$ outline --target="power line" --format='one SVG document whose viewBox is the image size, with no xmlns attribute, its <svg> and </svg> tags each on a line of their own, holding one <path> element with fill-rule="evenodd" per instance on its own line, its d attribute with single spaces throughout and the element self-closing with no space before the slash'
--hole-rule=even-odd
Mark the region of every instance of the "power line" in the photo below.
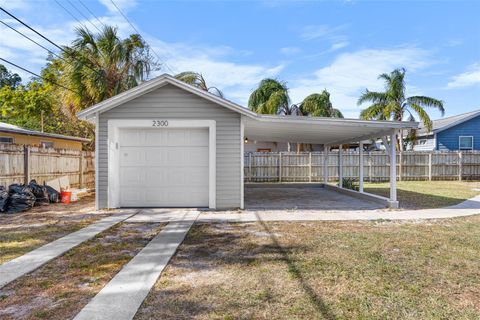
<svg viewBox="0 0 480 320">
<path fill-rule="evenodd" d="M 17 30 L 3 21 L 0 20 L 0 24 L 1 23 L 12 30 L 26 38 L 32 42 L 58 58 L 63 59 L 63 58 L 52 51 L 46 47 L 36 41 L 32 39 L 28 36 Z"/>
<path fill-rule="evenodd" d="M 65 7 L 58 1 L 56 0 L 54 0 L 57 4 L 59 6 L 66 12 L 81 25 L 85 27 L 85 25 L 74 15 Z"/>
<path fill-rule="evenodd" d="M 73 50 L 69 52 L 48 38 L 43 35 L 15 16 L 3 8 L 1 6 L 0 9 L 1 10 L 14 19 L 44 39 L 59 49 L 63 52 L 69 55 L 74 59 L 78 61 L 83 63 L 83 61 L 79 60 L 76 56 L 75 54 L 80 52 Z M 100 72 L 89 65 L 87 64 L 82 64 L 86 67 L 95 72 Z M 92 63 L 87 57 L 88 62 Z"/>
<path fill-rule="evenodd" d="M 103 27 L 107 27 L 106 26 L 89 8 L 88 9 L 88 5 L 87 7 L 82 0 L 79 0 L 79 3 L 94 17 Z"/>
<path fill-rule="evenodd" d="M 162 59 L 153 48 L 141 34 L 136 28 L 133 24 L 128 18 L 120 9 L 113 0 L 110 0 L 110 1 L 116 9 L 123 17 L 129 24 L 132 28 L 148 45 L 156 56 L 159 61 L 162 62 Z M 163 63 L 166 67 L 171 73 L 175 73 L 168 65 L 165 61 L 164 63 Z"/>
<path fill-rule="evenodd" d="M 87 21 L 95 28 L 100 32 L 101 32 L 99 28 L 91 21 L 90 20 L 86 15 L 84 15 L 82 11 L 78 9 L 76 5 L 75 5 L 69 0 L 66 1 L 70 4 L 71 8 L 72 7 Z"/>
<path fill-rule="evenodd" d="M 35 33 L 41 37 L 45 40 L 53 45 L 62 51 L 66 51 L 64 49 L 37 31 L 22 21 L 6 10 L 1 7 L 0 6 L 0 10 L 1 10 L 8 15 Z"/>
<path fill-rule="evenodd" d="M 0 60 L 13 66 L 19 69 L 35 76 L 36 77 L 40 78 L 47 82 L 49 82 L 64 89 L 65 89 L 77 94 L 81 94 L 80 93 L 67 87 L 60 84 L 52 80 L 48 79 L 45 78 L 38 74 L 20 66 L 12 62 L 0 57 Z"/>
</svg>

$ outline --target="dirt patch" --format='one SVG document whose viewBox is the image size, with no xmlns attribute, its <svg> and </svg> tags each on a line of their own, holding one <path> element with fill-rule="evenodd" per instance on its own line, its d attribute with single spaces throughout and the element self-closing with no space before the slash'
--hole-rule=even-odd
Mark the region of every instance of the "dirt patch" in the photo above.
<svg viewBox="0 0 480 320">
<path fill-rule="evenodd" d="M 69 205 L 60 203 L 36 207 L 27 212 L 14 214 L 0 214 L 0 263 L 6 262 L 43 245 L 80 229 L 102 218 L 115 213 L 115 211 L 94 211 L 94 195 L 89 195 Z"/>
<path fill-rule="evenodd" d="M 20 278 L 0 290 L 0 319 L 64 319 L 71 318 L 81 310 L 129 260 L 139 252 L 153 237 L 159 233 L 164 224 L 156 223 L 122 223 L 102 233 L 93 239 L 68 252 L 64 255 L 48 263 L 30 274 Z"/>
<path fill-rule="evenodd" d="M 221 224 L 195 224 L 136 315 L 136 319 L 390 319 L 480 319 L 480 216 L 473 217 L 416 223 L 383 221 L 365 222 L 275 222 L 248 224 L 233 223 L 226 227 Z"/>
</svg>

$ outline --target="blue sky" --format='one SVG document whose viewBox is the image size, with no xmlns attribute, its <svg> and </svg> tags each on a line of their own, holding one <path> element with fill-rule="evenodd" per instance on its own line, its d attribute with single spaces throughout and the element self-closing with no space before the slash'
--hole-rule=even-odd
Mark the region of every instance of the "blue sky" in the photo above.
<svg viewBox="0 0 480 320">
<path fill-rule="evenodd" d="M 333 105 L 349 117 L 357 117 L 362 107 L 355 104 L 363 89 L 382 90 L 382 83 L 376 79 L 379 74 L 401 66 L 407 69 L 408 95 L 428 95 L 445 101 L 446 116 L 480 108 L 480 1 L 424 1 L 246 1 L 190 1 L 114 0 L 161 57 L 164 63 L 163 72 L 174 73 L 187 70 L 202 72 L 209 84 L 221 88 L 229 100 L 245 105 L 250 93 L 263 77 L 273 77 L 288 82 L 292 102 L 300 102 L 306 95 L 326 89 L 330 92 Z M 28 0 L 0 0 L 1 5 L 60 44 L 68 44 L 74 37 L 73 28 L 80 24 L 54 1 Z M 38 72 L 45 62 L 46 52 L 2 26 L 0 30 L 0 56 Z M 103 23 L 117 25 L 122 36 L 134 33 L 109 0 L 82 0 L 99 18 Z M 57 0 L 83 23 L 92 28 L 91 23 L 101 26 L 76 0 Z M 0 12 L 0 18 L 28 34 L 32 34 Z M 89 20 L 83 17 L 72 7 L 72 2 Z M 430 112 L 433 118 L 441 117 L 437 112 Z"/>
</svg>

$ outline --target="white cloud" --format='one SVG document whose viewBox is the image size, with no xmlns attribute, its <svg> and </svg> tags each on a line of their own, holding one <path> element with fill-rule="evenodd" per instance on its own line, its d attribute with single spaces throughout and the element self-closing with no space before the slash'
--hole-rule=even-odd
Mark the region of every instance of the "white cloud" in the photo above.
<svg viewBox="0 0 480 320">
<path fill-rule="evenodd" d="M 346 116 L 351 117 L 358 117 L 359 108 L 356 105 L 357 100 L 362 91 L 367 88 L 370 90 L 383 90 L 383 83 L 377 79 L 378 75 L 382 73 L 389 72 L 398 67 L 404 67 L 411 73 L 427 66 L 433 62 L 429 61 L 429 52 L 415 47 L 403 47 L 405 48 L 381 49 L 367 49 L 349 53 L 344 53 L 337 56 L 331 64 L 314 72 L 310 78 L 297 80 L 291 82 L 291 96 L 293 102 L 299 102 L 308 95 L 326 89 L 330 92 L 332 102 L 335 107 L 345 112 Z"/>
<path fill-rule="evenodd" d="M 294 55 L 301 52 L 301 49 L 297 47 L 284 47 L 280 49 L 280 52 L 285 55 Z"/>
<path fill-rule="evenodd" d="M 332 45 L 330 49 L 331 52 L 341 49 L 349 45 L 349 42 L 347 41 L 341 41 L 343 42 L 339 42 L 332 44 Z"/>
<path fill-rule="evenodd" d="M 447 85 L 448 88 L 454 88 L 467 87 L 476 85 L 480 85 L 480 61 L 469 66 L 466 71 L 455 76 L 452 79 Z"/>
<path fill-rule="evenodd" d="M 303 28 L 300 34 L 300 37 L 305 40 L 322 39 L 333 39 L 344 38 L 344 36 L 340 35 L 340 32 L 345 30 L 347 26 L 346 25 L 342 25 L 334 27 L 331 27 L 327 25 L 311 25 Z"/>
<path fill-rule="evenodd" d="M 231 62 L 228 58 L 233 55 L 242 54 L 243 50 L 238 52 L 232 49 L 226 51 L 222 50 L 223 46 L 219 47 L 212 47 L 182 43 L 166 43 L 159 40 L 150 39 L 150 42 L 154 49 L 163 59 L 165 65 L 160 72 L 177 73 L 185 71 L 195 71 L 201 73 L 207 81 L 208 85 L 217 87 L 224 92 L 227 98 L 243 105 L 246 105 L 250 92 L 264 77 L 275 77 L 283 70 L 284 66 L 280 64 L 278 65 L 268 66 L 256 64 L 244 64 Z"/>
<path fill-rule="evenodd" d="M 137 6 L 137 4 L 138 4 L 136 0 L 114 0 L 114 2 L 120 9 L 124 14 L 131 9 Z M 118 10 L 115 7 L 111 0 L 99 0 L 99 2 L 103 4 L 108 10 L 110 13 L 114 14 L 118 14 Z"/>
</svg>

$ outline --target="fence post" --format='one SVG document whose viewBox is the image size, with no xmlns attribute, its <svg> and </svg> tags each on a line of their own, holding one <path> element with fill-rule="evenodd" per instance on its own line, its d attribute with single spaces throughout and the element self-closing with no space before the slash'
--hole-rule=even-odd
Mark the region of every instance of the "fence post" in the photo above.
<svg viewBox="0 0 480 320">
<path fill-rule="evenodd" d="M 462 181 L 463 171 L 463 155 L 461 151 L 458 151 L 458 166 L 459 164 L 458 173 L 458 180 L 461 181 Z"/>
<path fill-rule="evenodd" d="M 26 145 L 24 145 L 24 183 L 27 184 L 30 182 L 30 146 Z"/>
<path fill-rule="evenodd" d="M 252 182 L 253 173 L 252 172 L 252 153 L 249 153 L 249 162 L 248 160 L 249 166 L 249 181 Z"/>
<path fill-rule="evenodd" d="M 369 174 L 369 181 L 371 184 L 372 180 L 372 162 L 371 151 L 369 151 L 368 154 L 368 159 L 369 171 L 368 176 Z"/>
<path fill-rule="evenodd" d="M 312 182 L 312 152 L 309 152 L 309 182 Z"/>
<path fill-rule="evenodd" d="M 279 152 L 279 156 L 278 169 L 278 178 L 279 182 L 282 182 L 282 154 L 283 153 Z"/>
<path fill-rule="evenodd" d="M 84 186 L 84 177 L 83 162 L 84 158 L 83 151 L 80 151 L 79 162 L 79 187 L 81 190 Z"/>
<path fill-rule="evenodd" d="M 399 165 L 398 172 L 398 177 L 399 181 L 402 181 L 402 150 L 400 150 L 399 153 L 399 158 L 398 167 Z"/>
<path fill-rule="evenodd" d="M 428 178 L 430 182 L 432 179 L 432 153 L 429 153 L 428 156 Z"/>
</svg>

